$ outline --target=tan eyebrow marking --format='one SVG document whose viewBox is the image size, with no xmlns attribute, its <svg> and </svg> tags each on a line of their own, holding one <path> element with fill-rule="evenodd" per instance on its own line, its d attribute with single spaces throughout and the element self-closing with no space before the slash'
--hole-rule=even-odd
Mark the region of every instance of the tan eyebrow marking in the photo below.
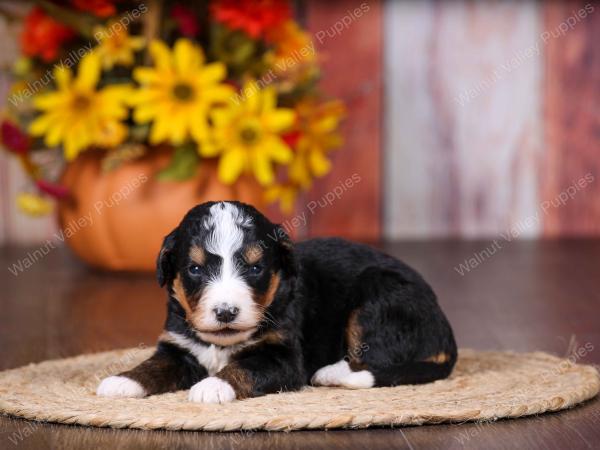
<svg viewBox="0 0 600 450">
<path fill-rule="evenodd" d="M 255 296 L 254 300 L 262 306 L 266 308 L 273 302 L 276 292 L 280 282 L 280 277 L 279 273 L 272 275 L 270 279 L 269 286 L 267 290 L 264 295 L 260 296 Z"/>
<path fill-rule="evenodd" d="M 192 246 L 190 249 L 189 254 L 190 259 L 194 262 L 199 265 L 203 265 L 204 264 L 206 259 L 206 255 L 204 249 L 200 247 L 196 246 Z"/>
<path fill-rule="evenodd" d="M 259 245 L 253 244 L 247 247 L 244 252 L 244 257 L 245 261 L 249 264 L 253 264 L 259 261 L 263 255 L 263 250 Z"/>
</svg>

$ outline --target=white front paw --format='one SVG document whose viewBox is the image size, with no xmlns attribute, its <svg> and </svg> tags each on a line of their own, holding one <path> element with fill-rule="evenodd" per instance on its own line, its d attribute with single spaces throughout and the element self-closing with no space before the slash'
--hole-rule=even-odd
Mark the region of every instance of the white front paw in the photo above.
<svg viewBox="0 0 600 450">
<path fill-rule="evenodd" d="M 137 398 L 144 397 L 146 393 L 143 387 L 137 382 L 125 376 L 111 376 L 104 379 L 99 385 L 96 392 L 97 396 L 108 397 L 130 397 Z"/>
<path fill-rule="evenodd" d="M 207 377 L 190 388 L 189 396 L 189 400 L 193 402 L 206 403 L 227 403 L 233 401 L 235 398 L 235 391 L 229 383 L 217 377 Z"/>
</svg>

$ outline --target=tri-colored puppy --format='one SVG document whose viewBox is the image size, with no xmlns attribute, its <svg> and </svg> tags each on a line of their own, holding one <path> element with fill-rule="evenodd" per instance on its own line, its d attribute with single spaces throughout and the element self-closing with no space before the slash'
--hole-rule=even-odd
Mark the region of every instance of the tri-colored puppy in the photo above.
<svg viewBox="0 0 600 450">
<path fill-rule="evenodd" d="M 353 388 L 423 383 L 447 377 L 455 364 L 457 353 L 452 331 L 436 300 L 434 292 L 418 273 L 400 261 L 367 246 L 336 239 L 314 239 L 294 245 L 281 227 L 272 223 L 251 206 L 236 202 L 212 202 L 193 207 L 177 228 L 166 237 L 158 258 L 157 271 L 159 284 L 168 286 L 168 312 L 165 327 L 153 356 L 132 370 L 104 379 L 98 387 L 98 395 L 112 397 L 139 397 L 190 388 L 189 399 L 196 402 L 219 403 L 301 388 L 307 384 Z"/>
</svg>

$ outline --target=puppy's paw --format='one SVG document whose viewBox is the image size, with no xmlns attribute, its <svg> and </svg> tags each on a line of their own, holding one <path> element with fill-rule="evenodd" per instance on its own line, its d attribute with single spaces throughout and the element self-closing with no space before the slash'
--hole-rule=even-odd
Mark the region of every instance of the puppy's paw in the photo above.
<svg viewBox="0 0 600 450">
<path fill-rule="evenodd" d="M 137 382 L 125 376 L 111 376 L 104 379 L 99 385 L 96 392 L 97 396 L 119 398 L 140 398 L 146 395 L 144 388 Z"/>
<path fill-rule="evenodd" d="M 190 388 L 189 396 L 189 400 L 193 402 L 206 403 L 227 403 L 233 401 L 236 397 L 235 392 L 231 385 L 227 382 L 217 377 L 207 377 Z"/>
<path fill-rule="evenodd" d="M 325 366 L 316 371 L 311 380 L 311 384 L 323 386 L 336 386 L 340 384 L 340 380 L 352 373 L 352 372 L 346 360 L 339 360 L 337 363 Z"/>
<path fill-rule="evenodd" d="M 375 380 L 371 372 L 364 370 L 356 372 L 352 371 L 347 361 L 342 360 L 337 363 L 320 368 L 313 376 L 310 383 L 316 386 L 339 386 L 354 389 L 369 388 L 374 386 Z"/>
</svg>

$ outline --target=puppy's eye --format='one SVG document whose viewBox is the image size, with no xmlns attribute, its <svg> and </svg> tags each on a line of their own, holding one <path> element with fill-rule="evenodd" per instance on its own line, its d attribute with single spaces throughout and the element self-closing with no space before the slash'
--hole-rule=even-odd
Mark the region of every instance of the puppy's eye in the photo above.
<svg viewBox="0 0 600 450">
<path fill-rule="evenodd" d="M 262 272 L 263 268 L 262 266 L 258 264 L 255 264 L 251 266 L 248 268 L 250 274 L 254 275 L 258 275 Z"/>
<path fill-rule="evenodd" d="M 201 266 L 197 265 L 191 265 L 188 270 L 191 275 L 199 275 L 201 272 Z"/>
</svg>

